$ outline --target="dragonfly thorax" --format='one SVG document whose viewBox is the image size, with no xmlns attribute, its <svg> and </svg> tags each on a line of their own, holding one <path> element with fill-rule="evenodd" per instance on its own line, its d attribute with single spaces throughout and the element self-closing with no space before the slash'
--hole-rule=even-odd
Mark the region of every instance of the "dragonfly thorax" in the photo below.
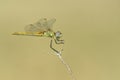
<svg viewBox="0 0 120 80">
<path fill-rule="evenodd" d="M 54 32 L 50 31 L 45 31 L 44 34 L 44 36 L 48 37 L 52 37 L 50 38 L 54 37 Z"/>
</svg>

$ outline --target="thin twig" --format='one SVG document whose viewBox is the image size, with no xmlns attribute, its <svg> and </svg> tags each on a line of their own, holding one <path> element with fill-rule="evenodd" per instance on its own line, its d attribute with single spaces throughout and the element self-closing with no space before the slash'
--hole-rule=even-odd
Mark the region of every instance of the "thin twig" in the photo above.
<svg viewBox="0 0 120 80">
<path fill-rule="evenodd" d="M 76 80 L 76 78 L 74 76 L 72 71 L 70 67 L 64 60 L 61 55 L 61 52 L 57 53 L 56 53 L 61 62 L 64 64 L 67 69 L 69 73 L 72 78 L 72 80 Z"/>
</svg>

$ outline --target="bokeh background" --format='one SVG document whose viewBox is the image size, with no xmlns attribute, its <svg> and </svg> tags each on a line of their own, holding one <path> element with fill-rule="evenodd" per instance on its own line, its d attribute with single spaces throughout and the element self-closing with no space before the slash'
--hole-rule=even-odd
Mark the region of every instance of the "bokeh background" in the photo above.
<svg viewBox="0 0 120 80">
<path fill-rule="evenodd" d="M 49 47 L 50 38 L 45 38 L 25 36 L 18 36 L 10 35 L 14 32 L 19 31 L 24 31 L 24 26 L 35 22 L 41 18 L 47 18 L 49 19 L 54 18 L 58 19 L 54 25 L 53 30 L 55 31 L 59 30 L 63 33 L 63 37 L 65 41 L 64 50 L 62 53 L 64 59 L 70 66 L 77 80 L 120 80 L 120 0 L 0 0 L 0 80 L 72 80 L 65 67 L 60 61 L 57 56 L 53 55 L 54 53 Z M 58 50 L 62 47 L 54 44 L 54 45 Z"/>
</svg>

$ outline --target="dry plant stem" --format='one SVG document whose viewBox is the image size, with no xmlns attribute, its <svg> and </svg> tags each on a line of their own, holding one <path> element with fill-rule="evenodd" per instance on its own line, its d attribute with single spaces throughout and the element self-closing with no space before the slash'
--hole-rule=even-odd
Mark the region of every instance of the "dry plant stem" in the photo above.
<svg viewBox="0 0 120 80">
<path fill-rule="evenodd" d="M 74 76 L 72 71 L 70 67 L 64 60 L 61 55 L 61 51 L 58 53 L 56 53 L 61 62 L 64 64 L 67 69 L 69 73 L 72 78 L 72 80 L 76 80 L 76 78 Z"/>
<path fill-rule="evenodd" d="M 64 60 L 61 55 L 61 53 L 63 50 L 63 49 L 60 51 L 57 50 L 52 47 L 52 39 L 50 43 L 50 47 L 54 52 L 55 50 L 55 53 L 58 57 L 62 63 L 63 64 L 64 64 L 67 69 L 69 73 L 72 78 L 72 80 L 76 80 L 76 78 L 74 76 L 72 71 L 70 67 Z"/>
</svg>

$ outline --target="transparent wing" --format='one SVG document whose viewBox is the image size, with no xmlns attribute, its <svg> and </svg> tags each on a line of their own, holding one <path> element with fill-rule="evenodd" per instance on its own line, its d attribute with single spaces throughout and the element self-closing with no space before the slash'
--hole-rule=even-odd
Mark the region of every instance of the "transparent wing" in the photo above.
<svg viewBox="0 0 120 80">
<path fill-rule="evenodd" d="M 32 24 L 28 24 L 30 25 L 25 26 L 25 31 L 28 32 L 32 33 L 37 32 L 43 31 L 40 29 L 40 28 Z"/>
<path fill-rule="evenodd" d="M 51 30 L 51 28 L 53 25 L 53 23 L 57 20 L 55 18 L 48 20 L 45 18 L 40 19 L 38 22 L 37 22 L 33 24 L 30 24 L 25 27 L 25 31 L 28 32 L 41 32 Z"/>
</svg>

